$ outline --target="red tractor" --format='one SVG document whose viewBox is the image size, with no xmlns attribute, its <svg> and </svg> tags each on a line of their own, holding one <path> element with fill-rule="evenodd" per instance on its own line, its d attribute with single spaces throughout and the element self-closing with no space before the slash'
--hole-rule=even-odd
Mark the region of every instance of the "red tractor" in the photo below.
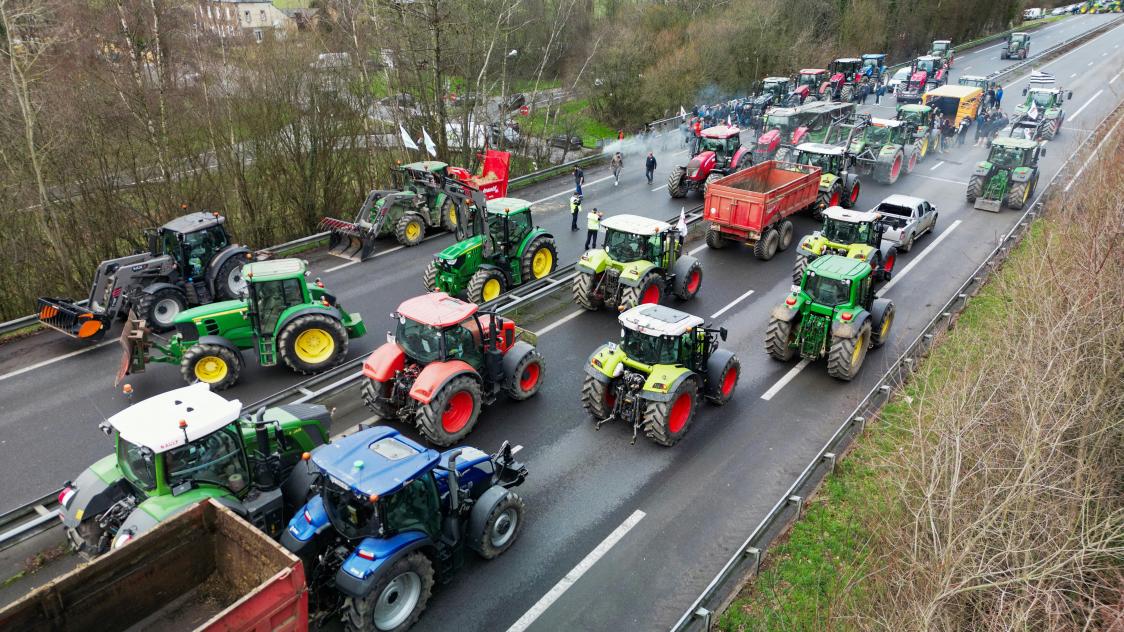
<svg viewBox="0 0 1124 632">
<path fill-rule="evenodd" d="M 706 186 L 713 181 L 750 166 L 752 162 L 752 152 L 750 148 L 741 146 L 740 136 L 741 130 L 735 126 L 719 125 L 702 130 L 700 137 L 694 139 L 692 146 L 692 157 L 686 166 L 677 166 L 668 177 L 667 188 L 671 198 L 683 198 L 689 191 L 696 190 L 705 195 Z"/>
<path fill-rule="evenodd" d="M 830 76 L 821 89 L 821 94 L 826 99 L 845 102 L 852 102 L 860 95 L 860 86 L 866 81 L 863 72 L 863 61 L 858 58 L 840 58 L 830 63 L 828 71 Z"/>
<path fill-rule="evenodd" d="M 823 99 L 820 92 L 827 82 L 827 69 L 813 69 L 809 68 L 800 70 L 797 80 L 794 92 L 801 101 L 801 103 Z"/>
<path fill-rule="evenodd" d="M 895 92 L 896 101 L 900 103 L 920 103 L 925 92 L 931 89 L 947 83 L 947 71 L 943 61 L 940 57 L 930 56 L 920 56 L 912 62 L 909 76 L 905 82 L 899 84 Z"/>
<path fill-rule="evenodd" d="M 442 292 L 433 292 L 404 301 L 393 316 L 397 323 L 395 332 L 388 335 L 388 341 L 371 353 L 364 363 L 363 372 L 367 380 L 363 387 L 363 399 L 380 423 L 395 419 L 415 424 L 420 432 L 436 445 L 444 447 L 459 442 L 473 430 L 483 405 L 493 403 L 502 391 L 515 400 L 526 400 L 539 392 L 545 373 L 545 361 L 535 347 L 533 334 L 517 328 L 513 321 L 491 312 L 478 312 L 478 306 L 452 297 Z"/>
</svg>

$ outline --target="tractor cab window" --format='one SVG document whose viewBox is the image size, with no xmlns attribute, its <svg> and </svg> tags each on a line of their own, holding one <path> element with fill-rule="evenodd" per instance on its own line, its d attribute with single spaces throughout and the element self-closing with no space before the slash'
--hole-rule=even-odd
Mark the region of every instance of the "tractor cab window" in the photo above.
<svg viewBox="0 0 1124 632">
<path fill-rule="evenodd" d="M 935 60 L 918 60 L 915 68 L 919 71 L 923 71 L 928 74 L 932 74 L 935 70 Z"/>
<path fill-rule="evenodd" d="M 766 118 L 766 128 L 777 128 L 786 134 L 796 127 L 792 124 L 792 117 L 784 116 L 771 115 Z"/>
<path fill-rule="evenodd" d="M 629 262 L 648 258 L 647 250 L 648 246 L 646 237 L 641 235 L 608 229 L 606 233 L 605 244 L 605 250 L 614 261 Z"/>
<path fill-rule="evenodd" d="M 439 529 L 439 520 L 440 512 L 438 495 L 432 473 L 428 473 L 422 477 L 411 481 L 400 490 L 389 496 L 382 497 L 381 510 L 385 516 L 388 529 L 393 533 L 415 530 L 421 531 L 431 536 L 437 536 Z"/>
<path fill-rule="evenodd" d="M 673 364 L 677 362 L 677 339 L 664 336 L 654 336 L 641 333 L 625 328 L 622 346 L 628 357 L 645 364 Z"/>
<path fill-rule="evenodd" d="M 142 490 L 152 491 L 156 486 L 155 457 L 152 451 L 118 437 L 117 453 L 117 461 L 126 479 L 134 486 Z"/>
<path fill-rule="evenodd" d="M 834 157 L 830 155 L 808 152 L 802 152 L 797 161 L 799 164 L 803 164 L 818 167 L 825 173 L 829 173 L 837 171 L 833 167 L 833 161 Z"/>
<path fill-rule="evenodd" d="M 242 449 L 242 439 L 235 426 L 231 424 L 211 434 L 169 451 L 164 455 L 166 476 L 169 484 L 173 487 L 185 481 L 192 481 L 220 486 L 238 492 L 245 488 L 249 480 L 249 473 Z"/>
<path fill-rule="evenodd" d="M 939 43 L 934 43 L 933 48 L 934 53 L 942 53 L 948 51 L 948 44 L 943 42 L 937 42 Z"/>
<path fill-rule="evenodd" d="M 219 225 L 210 228 L 183 235 L 183 256 L 189 268 L 191 276 L 201 276 L 214 255 L 227 246 L 227 238 L 225 233 Z"/>
<path fill-rule="evenodd" d="M 843 244 L 868 243 L 871 233 L 871 223 L 864 222 L 858 223 L 836 220 L 829 217 L 824 217 L 823 235 L 830 241 Z"/>
<path fill-rule="evenodd" d="M 996 167 L 1010 167 L 1022 165 L 1022 150 L 1015 148 L 1011 148 L 994 145 L 990 156 L 990 160 Z"/>
<path fill-rule="evenodd" d="M 475 321 L 470 320 L 464 323 L 447 328 L 444 332 L 445 360 L 459 359 L 477 368 L 482 367 L 483 359 L 479 328 Z M 466 325 L 471 326 L 470 330 Z"/>
<path fill-rule="evenodd" d="M 379 531 L 378 511 L 375 503 L 370 502 L 369 498 L 365 496 L 361 497 L 352 491 L 331 483 L 324 485 L 321 494 L 325 509 L 331 523 L 340 534 L 349 539 L 378 535 Z"/>
<path fill-rule="evenodd" d="M 1053 93 L 1045 92 L 1032 92 L 1031 97 L 1034 103 L 1039 108 L 1047 108 L 1052 106 L 1054 97 Z"/>
<path fill-rule="evenodd" d="M 509 240 L 513 247 L 519 244 L 523 239 L 532 229 L 530 213 L 526 212 L 521 212 L 508 215 L 509 231 Z"/>
<path fill-rule="evenodd" d="M 301 304 L 305 302 L 301 284 L 297 278 L 258 282 L 252 284 L 255 306 L 260 328 L 262 332 L 272 333 L 282 313 L 289 307 Z"/>
<path fill-rule="evenodd" d="M 813 301 L 819 304 L 832 307 L 849 303 L 851 287 L 849 281 L 828 278 L 814 273 L 808 273 L 804 282 L 803 291 L 809 295 Z"/>
<path fill-rule="evenodd" d="M 891 128 L 880 126 L 873 126 L 873 125 L 866 128 L 864 136 L 867 141 L 874 144 L 884 144 L 889 142 L 891 134 Z"/>
<path fill-rule="evenodd" d="M 799 85 L 805 85 L 814 87 L 818 87 L 819 81 L 818 75 L 809 73 L 802 73 L 799 77 Z"/>
<path fill-rule="evenodd" d="M 407 356 L 422 364 L 427 364 L 443 359 L 443 338 L 441 330 L 403 317 L 399 315 L 395 335 L 395 340 Z"/>
</svg>

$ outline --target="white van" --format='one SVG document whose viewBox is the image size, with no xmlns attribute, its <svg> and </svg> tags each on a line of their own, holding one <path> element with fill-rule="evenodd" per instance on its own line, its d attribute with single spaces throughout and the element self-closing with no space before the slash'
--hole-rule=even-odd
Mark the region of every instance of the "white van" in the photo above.
<svg viewBox="0 0 1124 632">
<path fill-rule="evenodd" d="M 1041 18 L 1044 14 L 1042 8 L 1030 8 L 1025 10 L 1023 16 L 1024 20 L 1032 20 Z"/>
</svg>

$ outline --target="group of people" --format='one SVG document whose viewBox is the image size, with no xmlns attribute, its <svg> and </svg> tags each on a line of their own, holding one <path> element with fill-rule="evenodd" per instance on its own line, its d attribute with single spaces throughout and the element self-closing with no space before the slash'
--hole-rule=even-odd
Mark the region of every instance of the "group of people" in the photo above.
<svg viewBox="0 0 1124 632">
<path fill-rule="evenodd" d="M 582 211 L 583 197 L 583 186 L 585 182 L 585 174 L 581 166 L 575 166 L 573 173 L 575 184 L 575 190 L 570 199 L 570 209 L 572 218 L 571 231 L 579 231 L 578 218 Z M 587 214 L 587 235 L 584 249 L 597 248 L 597 238 L 600 228 L 600 221 L 605 215 L 594 206 Z M 614 186 L 619 186 L 620 177 L 624 164 L 623 155 L 618 150 L 610 161 L 610 168 L 614 181 Z M 645 162 L 645 178 L 650 186 L 653 182 L 657 161 L 653 152 L 648 152 Z"/>
</svg>

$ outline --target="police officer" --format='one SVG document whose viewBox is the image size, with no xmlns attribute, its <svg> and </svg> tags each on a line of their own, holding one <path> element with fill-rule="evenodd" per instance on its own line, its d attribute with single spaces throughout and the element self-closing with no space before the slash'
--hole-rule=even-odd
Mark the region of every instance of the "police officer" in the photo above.
<svg viewBox="0 0 1124 632">
<path fill-rule="evenodd" d="M 597 247 L 597 238 L 600 225 L 600 221 L 603 217 L 603 213 L 599 212 L 595 206 L 587 215 L 587 235 L 584 248 L 587 250 Z"/>
<path fill-rule="evenodd" d="M 579 215 L 581 211 L 582 198 L 583 197 L 575 194 L 570 199 L 570 205 L 572 218 L 571 231 L 576 231 L 580 229 L 577 224 Z"/>
</svg>

